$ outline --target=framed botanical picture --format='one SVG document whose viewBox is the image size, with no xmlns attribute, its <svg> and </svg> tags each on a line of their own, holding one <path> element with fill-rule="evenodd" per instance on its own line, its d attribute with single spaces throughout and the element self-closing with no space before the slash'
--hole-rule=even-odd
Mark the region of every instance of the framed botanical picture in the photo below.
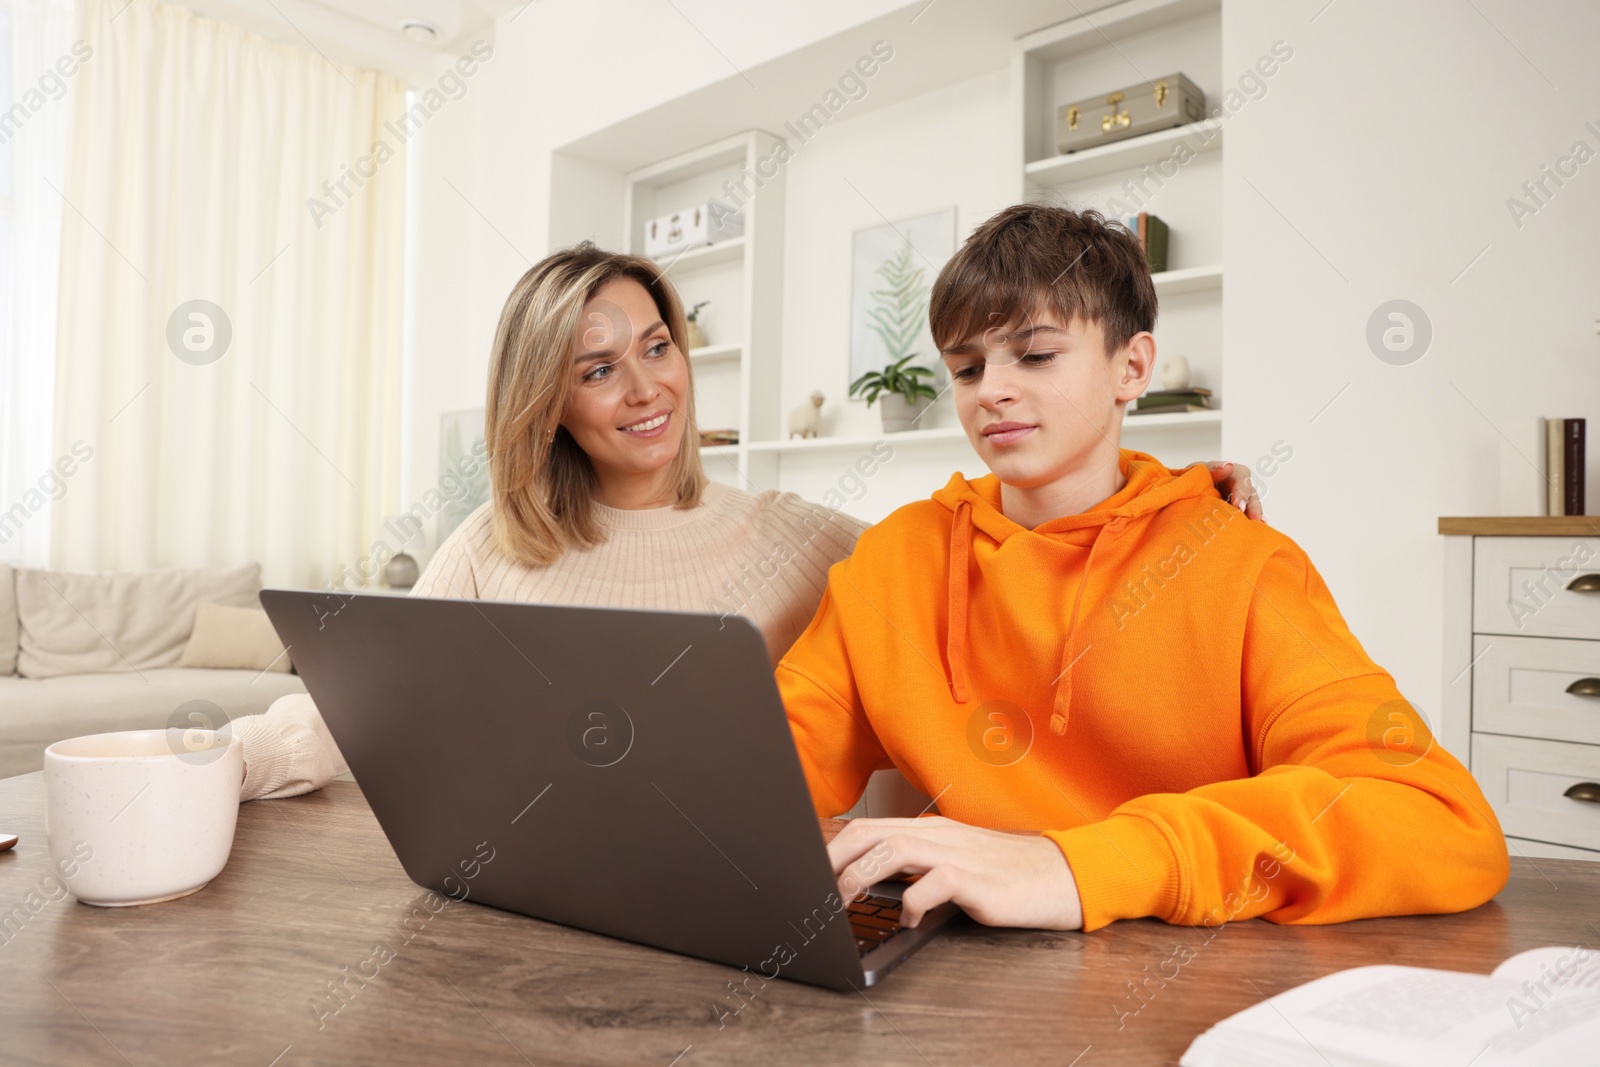
<svg viewBox="0 0 1600 1067">
<path fill-rule="evenodd" d="M 446 413 L 441 416 L 441 429 L 439 467 L 441 488 L 445 490 L 445 503 L 438 515 L 437 544 L 441 545 L 466 517 L 489 499 L 491 488 L 489 464 L 481 459 L 485 417 L 485 408 L 477 408 Z M 471 476 L 463 477 L 461 471 L 472 471 Z"/>
<path fill-rule="evenodd" d="M 928 299 L 935 277 L 956 250 L 956 207 L 950 208 L 855 231 L 853 236 L 849 381 L 913 354 L 912 364 L 933 368 L 940 384 L 947 380 L 927 326 Z"/>
</svg>

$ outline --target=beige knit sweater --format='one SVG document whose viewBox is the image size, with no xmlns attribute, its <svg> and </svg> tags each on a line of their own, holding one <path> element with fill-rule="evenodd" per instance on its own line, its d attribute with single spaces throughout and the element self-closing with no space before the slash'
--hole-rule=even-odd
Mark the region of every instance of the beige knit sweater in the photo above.
<svg viewBox="0 0 1600 1067">
<path fill-rule="evenodd" d="M 501 553 L 494 544 L 491 504 L 478 508 L 445 541 L 410 594 L 419 596 L 714 612 L 746 615 L 761 629 L 774 666 L 810 621 L 824 591 L 828 567 L 849 555 L 865 523 L 787 492 L 767 491 L 754 496 L 713 481 L 695 509 L 621 510 L 597 504 L 597 517 L 609 536 L 603 545 L 569 553 L 550 566 L 532 568 Z M 288 797 L 318 789 L 347 768 L 309 695 L 282 697 L 264 714 L 236 719 L 231 726 L 243 742 L 247 772 L 240 799 Z"/>
</svg>

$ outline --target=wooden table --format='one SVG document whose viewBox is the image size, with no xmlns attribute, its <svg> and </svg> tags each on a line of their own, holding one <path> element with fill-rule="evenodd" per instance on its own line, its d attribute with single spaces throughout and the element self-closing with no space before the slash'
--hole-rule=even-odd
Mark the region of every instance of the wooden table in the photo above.
<svg viewBox="0 0 1600 1067">
<path fill-rule="evenodd" d="M 779 980 L 761 989 L 741 1014 L 719 1027 L 717 1005 L 730 1006 L 730 969 L 466 903 L 448 903 L 433 915 L 423 906 L 428 893 L 407 880 L 356 785 L 340 782 L 306 798 L 245 804 L 228 867 L 207 888 L 178 902 L 126 909 L 100 909 L 51 895 L 40 774 L 0 780 L 0 829 L 22 836 L 15 853 L 0 856 L 0 1055 L 6 1064 L 237 1064 L 277 1067 L 306 1064 L 800 1064 L 1172 1064 L 1204 1028 L 1266 996 L 1339 969 L 1381 961 L 1485 972 L 1516 951 L 1546 944 L 1600 944 L 1600 863 L 1513 860 L 1510 884 L 1496 901 L 1464 915 L 1364 921 L 1331 927 L 1288 927 L 1247 920 L 1211 934 L 1149 921 L 1119 923 L 1092 935 L 993 930 L 962 921 L 867 995 L 837 994 Z M 1172 973 L 1180 944 L 1195 953 L 1163 987 L 1149 982 L 1141 1007 L 1128 990 L 1148 974 Z M 342 1004 L 327 991 L 330 981 L 350 990 Z"/>
</svg>

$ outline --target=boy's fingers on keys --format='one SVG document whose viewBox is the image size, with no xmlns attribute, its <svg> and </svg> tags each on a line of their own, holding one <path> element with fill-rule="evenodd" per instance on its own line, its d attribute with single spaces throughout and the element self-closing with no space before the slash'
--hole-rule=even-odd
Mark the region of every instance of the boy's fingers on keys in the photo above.
<svg viewBox="0 0 1600 1067">
<path fill-rule="evenodd" d="M 921 875 L 939 863 L 949 862 L 952 852 L 946 845 L 917 835 L 899 832 L 888 834 L 866 853 L 846 866 L 838 875 L 841 897 L 853 899 L 868 891 L 873 884 L 900 875 Z"/>
<path fill-rule="evenodd" d="M 908 828 L 917 826 L 922 820 L 891 818 L 859 818 L 850 821 L 826 846 L 835 875 L 839 875 L 848 865 L 880 846 L 884 839 L 891 834 L 903 832 Z"/>
<path fill-rule="evenodd" d="M 932 868 L 915 883 L 904 890 L 901 895 L 902 911 L 901 924 L 908 928 L 915 928 L 927 912 L 948 901 L 956 901 L 959 905 L 964 882 L 972 876 L 961 868 L 946 864 Z"/>
</svg>

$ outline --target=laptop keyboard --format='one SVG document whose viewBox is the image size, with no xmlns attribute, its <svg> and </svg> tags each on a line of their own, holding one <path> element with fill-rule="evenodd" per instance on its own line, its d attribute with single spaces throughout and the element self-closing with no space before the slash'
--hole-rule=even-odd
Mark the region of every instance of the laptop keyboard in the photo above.
<svg viewBox="0 0 1600 1067">
<path fill-rule="evenodd" d="M 892 898 L 867 895 L 864 899 L 848 902 L 847 910 L 859 953 L 864 956 L 892 938 L 904 929 L 900 924 L 901 914 L 901 901 Z"/>
</svg>

